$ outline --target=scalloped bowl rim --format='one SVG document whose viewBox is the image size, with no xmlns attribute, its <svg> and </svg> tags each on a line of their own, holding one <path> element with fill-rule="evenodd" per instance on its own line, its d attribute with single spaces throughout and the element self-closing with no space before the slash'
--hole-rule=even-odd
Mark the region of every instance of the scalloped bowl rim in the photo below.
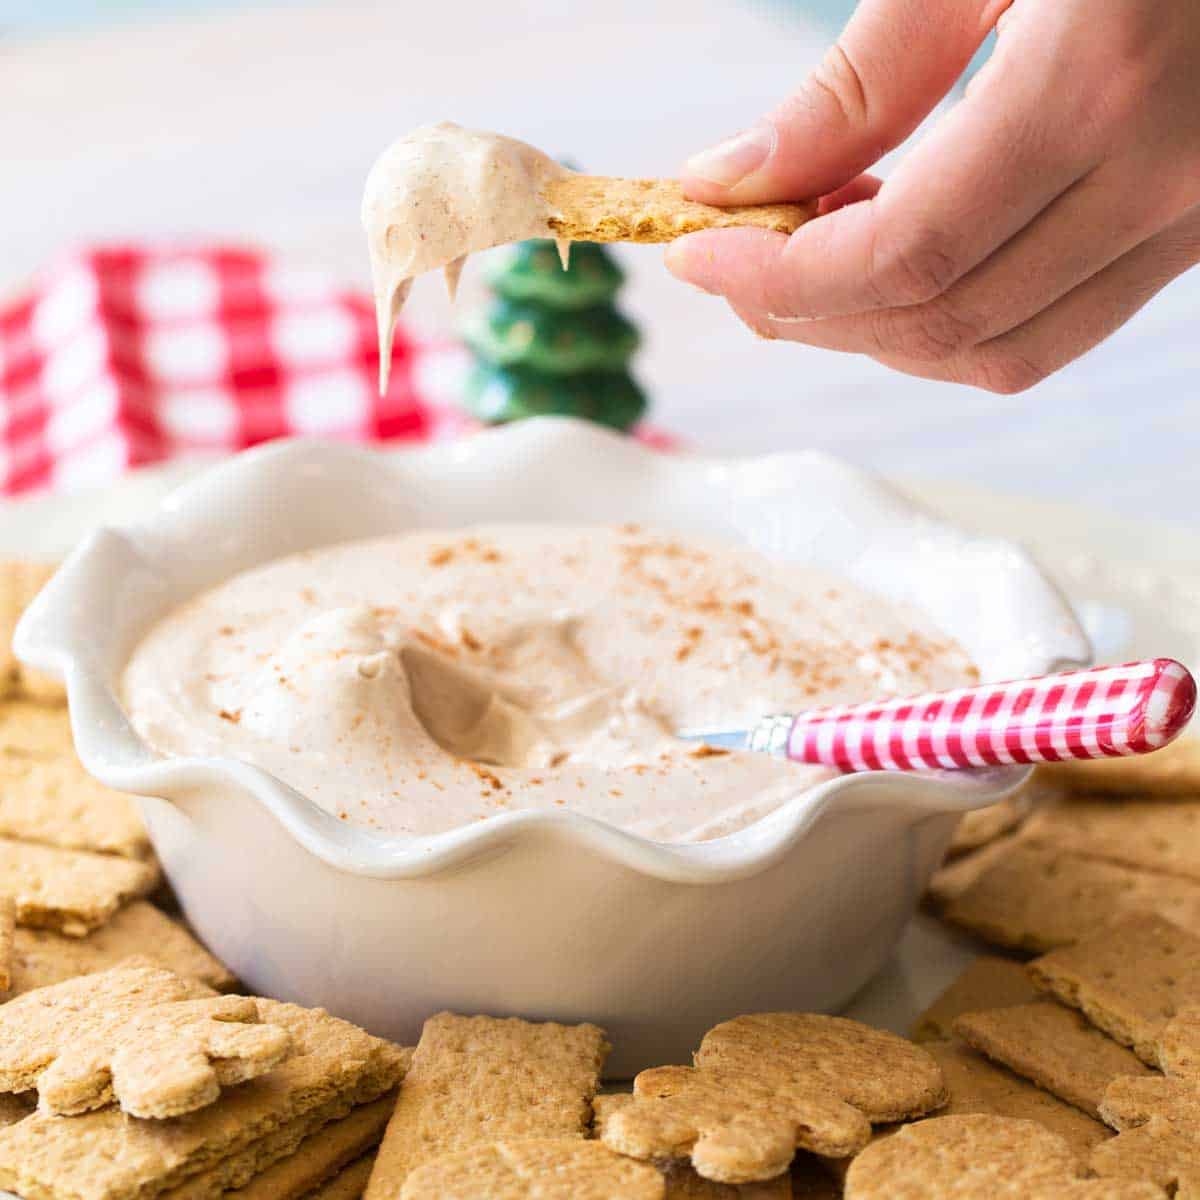
<svg viewBox="0 0 1200 1200">
<path fill-rule="evenodd" d="M 729 835 L 699 843 L 661 843 L 577 812 L 516 811 L 426 837 L 394 837 L 344 823 L 262 768 L 235 759 L 166 756 L 154 750 L 132 729 L 95 651 L 95 642 L 69 619 L 109 560 L 117 554 L 169 542 L 173 523 L 204 518 L 204 513 L 265 474 L 334 463 L 356 470 L 376 469 L 382 461 L 396 475 L 453 462 L 485 468 L 514 453 L 554 457 L 568 446 L 572 452 L 597 452 L 656 470 L 689 469 L 694 464 L 739 471 L 754 463 L 769 476 L 808 466 L 842 473 L 846 480 L 885 497 L 894 512 L 965 545 L 1008 548 L 1020 556 L 1034 583 L 1059 600 L 1045 670 L 1084 664 L 1089 657 L 1086 639 L 1067 604 L 1023 552 L 1000 540 L 977 538 L 936 519 L 865 472 L 812 450 L 747 458 L 665 455 L 589 424 L 562 418 L 543 418 L 476 434 L 463 441 L 396 450 L 296 439 L 272 443 L 217 464 L 170 493 L 155 509 L 132 523 L 98 529 L 83 540 L 22 618 L 13 643 L 21 661 L 64 678 L 79 756 L 90 773 L 115 790 L 172 800 L 200 789 L 232 787 L 253 797 L 309 852 L 332 867 L 354 874 L 383 879 L 415 879 L 439 874 L 526 837 L 542 836 L 606 857 L 632 870 L 673 882 L 714 885 L 757 874 L 782 859 L 833 803 L 843 808 L 876 805 L 880 791 L 917 812 L 963 812 L 1000 801 L 1027 780 L 1030 767 L 914 774 L 876 771 L 845 775 L 804 789 L 766 816 Z"/>
</svg>

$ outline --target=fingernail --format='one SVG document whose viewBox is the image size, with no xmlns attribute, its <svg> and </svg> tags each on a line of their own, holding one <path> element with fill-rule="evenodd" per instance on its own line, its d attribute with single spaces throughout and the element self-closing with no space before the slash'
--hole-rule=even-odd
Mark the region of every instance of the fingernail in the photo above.
<svg viewBox="0 0 1200 1200">
<path fill-rule="evenodd" d="M 718 186 L 732 187 L 762 167 L 774 148 L 776 137 L 774 128 L 768 124 L 758 124 L 690 158 L 685 165 L 687 172 Z"/>
</svg>

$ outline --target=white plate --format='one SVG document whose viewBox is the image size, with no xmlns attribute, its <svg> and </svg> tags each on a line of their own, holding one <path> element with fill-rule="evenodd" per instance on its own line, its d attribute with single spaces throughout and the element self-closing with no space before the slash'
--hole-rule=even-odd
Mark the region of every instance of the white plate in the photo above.
<svg viewBox="0 0 1200 1200">
<path fill-rule="evenodd" d="M 1190 663 L 1200 662 L 1200 537 L 1185 530 L 1099 516 L 1069 506 L 992 494 L 962 485 L 905 481 L 904 490 L 961 526 L 1023 542 L 1032 550 L 1090 623 L 1100 660 L 1168 654 Z M 103 492 L 36 498 L 0 506 L 0 554 L 58 558 L 96 523 L 121 522 L 140 515 L 203 467 L 198 462 L 143 469 Z M 893 962 L 856 1000 L 847 1014 L 904 1033 L 914 1018 L 980 949 L 927 917 L 916 918 L 900 942 Z"/>
</svg>

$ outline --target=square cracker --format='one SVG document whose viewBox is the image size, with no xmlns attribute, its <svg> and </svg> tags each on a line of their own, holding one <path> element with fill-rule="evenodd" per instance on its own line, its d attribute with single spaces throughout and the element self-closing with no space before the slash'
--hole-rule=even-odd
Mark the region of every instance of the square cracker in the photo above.
<svg viewBox="0 0 1200 1200">
<path fill-rule="evenodd" d="M 375 1153 L 369 1153 L 350 1164 L 328 1181 L 304 1196 L 302 1200 L 360 1200 L 365 1189 L 375 1162 Z"/>
<path fill-rule="evenodd" d="M 1009 797 L 986 807 L 968 812 L 959 820 L 947 851 L 948 857 L 954 857 L 977 850 L 1013 830 L 1023 822 L 1030 810 L 1032 799 L 1026 791 L 1019 795 Z"/>
<path fill-rule="evenodd" d="M 133 955 L 143 955 L 182 976 L 199 980 L 220 992 L 233 990 L 237 982 L 232 973 L 191 935 L 185 927 L 145 900 L 136 900 L 117 911 L 107 923 L 83 938 L 67 937 L 53 930 L 16 928 L 11 956 L 10 996 L 109 968 Z"/>
<path fill-rule="evenodd" d="M 1061 1136 L 1070 1144 L 1081 1161 L 1085 1161 L 1092 1147 L 1112 1136 L 1109 1127 L 1079 1109 L 955 1040 L 926 1043 L 926 1047 L 941 1067 L 950 1097 L 948 1104 L 936 1115 L 956 1115 L 983 1113 L 1033 1120 Z"/>
<path fill-rule="evenodd" d="M 965 1014 L 954 1023 L 954 1032 L 975 1049 L 1099 1120 L 1101 1102 L 1108 1085 L 1118 1076 L 1149 1074 L 1148 1068 L 1131 1051 L 1088 1023 L 1081 1014 L 1048 998 L 1023 1005 Z"/>
<path fill-rule="evenodd" d="M 292 1038 L 293 1053 L 276 1069 L 225 1093 L 217 1104 L 165 1122 L 135 1120 L 113 1107 L 74 1117 L 56 1117 L 39 1112 L 0 1132 L 0 1186 L 14 1190 L 26 1200 L 152 1200 L 185 1180 L 238 1155 L 283 1126 L 325 1106 L 341 1106 L 340 1115 L 393 1089 L 403 1072 L 403 1056 L 398 1048 L 322 1011 L 265 999 L 257 1000 L 261 1020 L 286 1029 Z"/>
<path fill-rule="evenodd" d="M 365 1200 L 395 1200 L 407 1176 L 419 1166 L 441 1156 L 486 1143 L 519 1138 L 585 1137 L 591 1118 L 591 1107 L 608 1047 L 602 1030 L 593 1025 L 536 1024 L 520 1020 L 440 1013 L 428 1019 L 378 1155 Z"/>
<path fill-rule="evenodd" d="M 1024 828 L 1022 836 L 1026 842 L 1086 857 L 1200 881 L 1200 800 L 1143 800 L 1128 802 L 1106 798 L 1075 797 L 1036 812 Z"/>
<path fill-rule="evenodd" d="M 912 1039 L 917 1042 L 936 1041 L 951 1037 L 953 1020 L 967 1012 L 1026 1003 L 1037 998 L 1038 993 L 1023 963 L 997 956 L 984 955 L 975 959 L 962 973 L 918 1018 L 913 1028 Z"/>
<path fill-rule="evenodd" d="M 1156 1041 L 1166 1023 L 1178 1010 L 1200 1000 L 1200 938 L 1153 914 L 1130 916 L 1112 924 L 1088 938 L 1032 961 L 1028 969 L 1038 986 L 1049 991 L 1065 1003 L 1082 1010 L 1092 1022 L 1122 1044 L 1130 1046 L 1147 1063 L 1157 1065 Z"/>
<path fill-rule="evenodd" d="M 69 716 L 65 707 L 48 706 L 25 699 L 18 698 L 0 701 L 0 754 L 50 761 L 56 761 L 75 754 Z"/>
<path fill-rule="evenodd" d="M 1150 754 L 1126 757 L 1064 762 L 1038 767 L 1047 779 L 1066 787 L 1069 791 L 1088 794 L 1105 794 L 1136 797 L 1185 797 L 1200 798 L 1200 736 L 1183 736 L 1166 747 Z"/>
<path fill-rule="evenodd" d="M 56 569 L 56 564 L 29 560 L 0 560 L 0 686 L 1 694 L 21 693 L 45 703 L 61 703 L 65 698 L 65 692 L 60 682 L 23 666 L 15 658 L 12 648 L 13 633 L 22 614 Z"/>
<path fill-rule="evenodd" d="M 1111 863 L 1068 854 L 1010 839 L 943 869 L 930 891 L 944 918 L 1000 946 L 1042 953 L 1082 939 L 1117 917 L 1133 912 L 1154 912 L 1190 929 L 1200 931 L 1200 883 L 1172 876 L 1157 875 Z M 947 873 L 976 866 L 969 878 L 955 875 L 953 888 L 944 886 Z M 983 865 L 972 864 L 972 858 L 987 856 Z"/>
<path fill-rule="evenodd" d="M 105 787 L 89 775 L 71 751 L 54 760 L 0 752 L 0 836 L 63 847 L 148 859 L 151 854 L 149 839 L 133 798 Z"/>
<path fill-rule="evenodd" d="M 157 864 L 105 854 L 71 850 L 0 838 L 0 893 L 11 895 L 16 902 L 18 923 L 30 927 L 55 929 L 69 936 L 82 937 L 107 922 L 125 902 L 146 895 L 159 883 Z"/>
</svg>

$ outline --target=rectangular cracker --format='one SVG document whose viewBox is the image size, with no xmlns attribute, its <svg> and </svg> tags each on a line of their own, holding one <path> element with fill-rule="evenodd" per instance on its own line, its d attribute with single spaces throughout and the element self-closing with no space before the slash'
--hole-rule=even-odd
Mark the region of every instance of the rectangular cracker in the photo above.
<svg viewBox="0 0 1200 1200">
<path fill-rule="evenodd" d="M 1037 998 L 1038 992 L 1023 963 L 997 956 L 984 955 L 975 959 L 949 987 L 916 1019 L 911 1036 L 915 1042 L 939 1041 L 952 1037 L 952 1022 L 963 1013 L 1027 1003 Z"/>
<path fill-rule="evenodd" d="M 0 838 L 0 893 L 11 895 L 16 903 L 18 923 L 27 927 L 56 929 L 67 936 L 81 937 L 104 924 L 125 902 L 148 894 L 159 882 L 159 871 L 155 863 L 84 851 L 76 851 Z"/>
<path fill-rule="evenodd" d="M 333 1120 L 358 1104 L 368 1103 L 395 1088 L 404 1067 L 398 1048 L 322 1011 L 261 998 L 257 1003 L 261 1020 L 289 1030 L 294 1051 L 284 1063 L 264 1076 L 227 1090 L 216 1104 L 165 1122 L 131 1120 L 115 1106 L 74 1117 L 57 1117 L 38 1112 L 17 1125 L 0 1130 L 0 1186 L 17 1192 L 25 1200 L 152 1200 L 190 1178 L 237 1157 L 290 1122 L 296 1122 L 324 1106 Z"/>
<path fill-rule="evenodd" d="M 1188 929 L 1200 932 L 1200 883 L 1174 876 L 1157 875 L 1116 864 L 1060 852 L 1010 839 L 1006 844 L 995 843 L 980 853 L 988 858 L 980 869 L 971 856 L 942 870 L 930 891 L 944 918 L 999 946 L 1040 953 L 1080 940 L 1112 920 L 1132 912 L 1156 913 Z M 968 878 L 956 877 L 952 888 L 946 888 L 946 874 L 963 866 L 977 868 Z"/>
<path fill-rule="evenodd" d="M 394 1200 L 411 1170 L 436 1157 L 483 1143 L 526 1137 L 585 1137 L 591 1118 L 591 1107 L 608 1047 L 602 1030 L 588 1023 L 574 1026 L 442 1013 L 427 1020 L 396 1108 L 382 1143 L 366 1195 L 367 1200 Z"/>
<path fill-rule="evenodd" d="M 1165 874 L 1176 875 L 1200 882 L 1200 796 L 1195 800 L 1141 800 L 1126 803 L 1116 799 L 1076 797 L 1047 807 L 1035 814 L 1023 828 L 1022 838 L 1031 844 Z"/>
<path fill-rule="evenodd" d="M 1129 1050 L 1089 1023 L 1079 1012 L 1048 998 L 1023 1005 L 965 1014 L 954 1022 L 954 1032 L 976 1050 L 1099 1120 L 1099 1107 L 1106 1089 L 1116 1076 L 1149 1074 L 1148 1068 Z"/>
<path fill-rule="evenodd" d="M 142 858 L 151 857 L 149 838 L 133 798 L 105 787 L 87 773 L 72 751 L 56 761 L 0 752 L 0 836 L 62 847 Z"/>
<path fill-rule="evenodd" d="M 61 703 L 66 697 L 61 682 L 25 667 L 17 661 L 12 650 L 13 634 L 21 615 L 57 568 L 57 564 L 27 560 L 1 560 L 0 565 L 0 694 L 20 693 L 44 703 Z"/>
<path fill-rule="evenodd" d="M 347 1166 L 328 1182 L 308 1193 L 302 1200 L 360 1200 L 364 1192 L 375 1162 L 375 1153 L 366 1155 Z"/>
<path fill-rule="evenodd" d="M 1181 797 L 1200 798 L 1200 737 L 1188 735 L 1151 754 L 1127 757 L 1063 762 L 1039 767 L 1039 772 L 1070 791 L 1085 794 L 1105 794 L 1129 797 Z"/>
<path fill-rule="evenodd" d="M 573 174 L 551 181 L 543 195 L 555 212 L 548 222 L 557 237 L 580 241 L 603 242 L 624 241 L 644 243 L 665 242 L 699 230 L 750 226 L 788 234 L 816 215 L 816 202 L 746 206 L 717 207 L 685 199 L 680 183 L 671 179 L 633 179 Z"/>
<path fill-rule="evenodd" d="M 279 1128 L 238 1155 L 222 1160 L 215 1168 L 192 1177 L 163 1194 L 162 1200 L 218 1200 L 232 1192 L 236 1200 L 297 1200 L 337 1175 L 344 1167 L 370 1152 L 380 1141 L 397 1099 L 393 1090 L 378 1099 L 347 1110 L 344 1100 L 323 1106 Z"/>
<path fill-rule="evenodd" d="M 0 701 L 0 754 L 54 761 L 75 755 L 68 711 L 64 708 L 46 705 L 20 698 Z"/>
<path fill-rule="evenodd" d="M 14 944 L 16 927 L 16 904 L 10 896 L 1 896 L 0 901 L 0 992 L 9 993 L 12 987 L 13 977 Z"/>
<path fill-rule="evenodd" d="M 1156 915 L 1132 915 L 1109 925 L 1092 936 L 1033 960 L 1028 967 L 1036 985 L 1054 994 L 1061 1001 L 1083 1011 L 1092 1022 L 1152 1066 L 1158 1064 L 1155 1043 L 1164 1025 L 1180 1008 L 1200 1002 L 1200 937 Z"/>
<path fill-rule="evenodd" d="M 1025 819 L 1031 807 L 1031 800 L 1026 793 L 1017 796 L 1009 797 L 995 804 L 968 812 L 959 820 L 947 851 L 947 856 L 951 858 L 977 850 L 1018 827 Z"/>
<path fill-rule="evenodd" d="M 927 1043 L 925 1047 L 941 1067 L 950 1097 L 948 1104 L 935 1115 L 940 1116 L 985 1113 L 1036 1121 L 1065 1139 L 1082 1162 L 1094 1146 L 1112 1136 L 1112 1132 L 1105 1124 L 1003 1066 L 990 1060 L 955 1039 Z"/>
<path fill-rule="evenodd" d="M 13 938 L 10 997 L 73 977 L 104 970 L 133 955 L 143 955 L 181 975 L 198 980 L 221 992 L 234 990 L 237 981 L 228 968 L 205 949 L 184 926 L 147 901 L 135 900 L 118 910 L 107 923 L 83 938 L 67 937 L 53 930 L 17 928 Z"/>
</svg>

